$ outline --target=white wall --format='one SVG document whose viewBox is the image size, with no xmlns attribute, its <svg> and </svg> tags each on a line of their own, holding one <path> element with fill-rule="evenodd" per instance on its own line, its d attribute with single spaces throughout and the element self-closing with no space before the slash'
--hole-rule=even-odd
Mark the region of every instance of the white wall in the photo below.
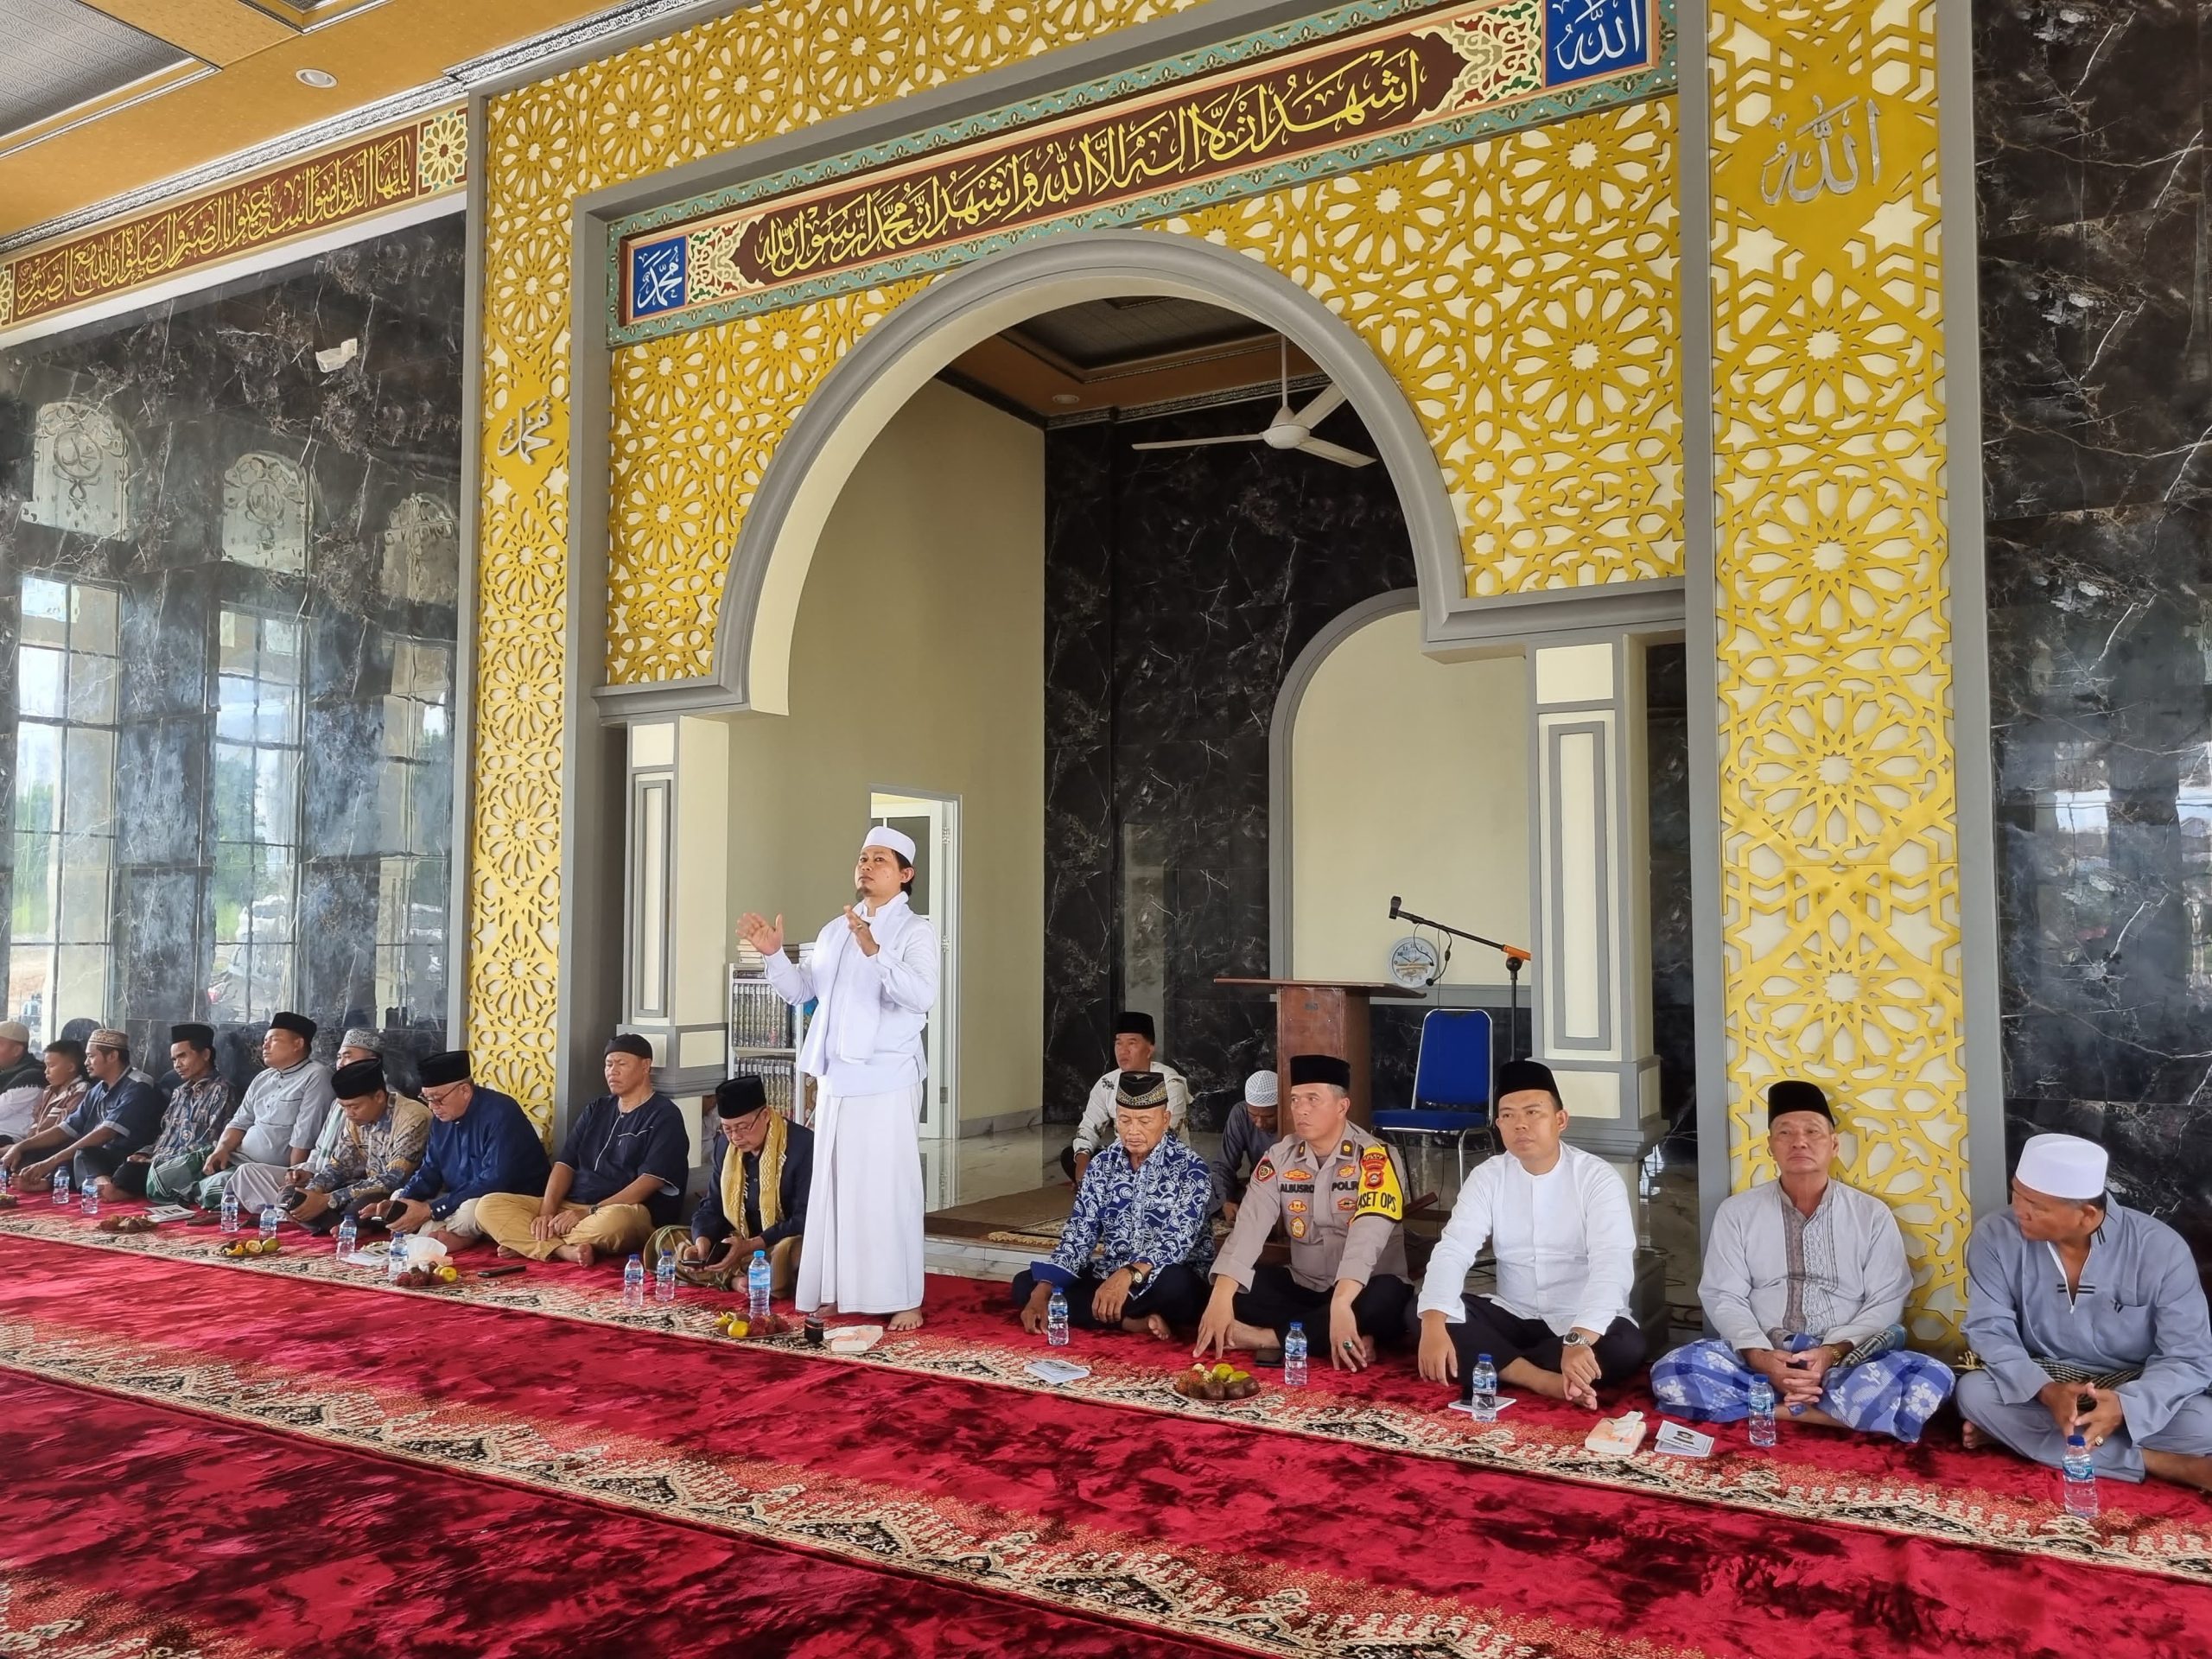
<svg viewBox="0 0 2212 1659">
<path fill-rule="evenodd" d="M 1300 978 L 1385 980 L 1389 947 L 1412 928 L 1387 916 L 1392 893 L 1418 912 L 1503 942 L 1528 946 L 1533 927 L 1529 850 L 1529 747 L 1525 664 L 1517 657 L 1441 664 L 1422 654 L 1418 613 L 1411 610 L 1379 618 L 1345 637 L 1319 665 L 1297 708 L 1291 742 L 1292 974 Z M 1506 983 L 1502 957 L 1460 941 L 1444 984 Z"/>
<path fill-rule="evenodd" d="M 967 1120 L 1039 1109 L 1042 1082 L 1043 911 L 1043 434 L 942 384 L 930 383 L 892 420 L 860 462 L 829 518 L 807 576 L 792 643 L 789 714 L 730 716 L 729 928 L 744 909 L 785 914 L 791 938 L 809 938 L 852 897 L 851 872 L 874 791 L 959 797 L 963 843 L 960 1110 Z"/>
</svg>

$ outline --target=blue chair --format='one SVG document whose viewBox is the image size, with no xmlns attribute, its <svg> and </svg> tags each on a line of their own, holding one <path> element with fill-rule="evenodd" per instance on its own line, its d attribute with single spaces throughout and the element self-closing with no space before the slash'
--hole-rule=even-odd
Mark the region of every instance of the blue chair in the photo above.
<svg viewBox="0 0 2212 1659">
<path fill-rule="evenodd" d="M 1459 1177 L 1464 1184 L 1465 1152 L 1469 1137 L 1478 1134 L 1488 1140 L 1492 1133 L 1492 1025 L 1491 1014 L 1484 1009 L 1439 1008 L 1427 1011 L 1422 1021 L 1411 1110 L 1375 1112 L 1372 1126 L 1376 1131 L 1452 1137 L 1457 1141 Z"/>
</svg>

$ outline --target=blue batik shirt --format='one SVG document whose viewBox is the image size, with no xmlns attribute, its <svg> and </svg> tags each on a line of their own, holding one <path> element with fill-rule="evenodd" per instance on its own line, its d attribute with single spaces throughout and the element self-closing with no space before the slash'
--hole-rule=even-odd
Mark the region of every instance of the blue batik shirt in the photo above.
<svg viewBox="0 0 2212 1659">
<path fill-rule="evenodd" d="M 1212 1260 L 1213 1244 L 1210 1219 L 1214 1200 L 1211 1172 L 1205 1160 L 1171 1134 L 1135 1169 L 1117 1141 L 1090 1160 L 1058 1248 L 1049 1260 L 1033 1264 L 1038 1280 L 1065 1286 L 1089 1271 L 1102 1279 L 1134 1263 L 1147 1262 L 1154 1269 L 1184 1262 L 1203 1270 Z"/>
</svg>

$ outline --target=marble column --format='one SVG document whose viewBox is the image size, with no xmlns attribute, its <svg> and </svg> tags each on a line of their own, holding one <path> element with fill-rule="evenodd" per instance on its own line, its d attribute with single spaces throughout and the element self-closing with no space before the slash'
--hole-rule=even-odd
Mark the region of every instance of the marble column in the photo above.
<svg viewBox="0 0 2212 1659">
<path fill-rule="evenodd" d="M 1984 453 L 2008 1141 L 2045 1128 L 2087 1134 L 2111 1149 L 2114 1191 L 2180 1226 L 2202 1261 L 2212 1261 L 2212 300 L 2208 298 L 2205 121 L 2212 86 L 2212 15 L 2190 0 L 1978 0 L 1974 34 Z"/>
</svg>

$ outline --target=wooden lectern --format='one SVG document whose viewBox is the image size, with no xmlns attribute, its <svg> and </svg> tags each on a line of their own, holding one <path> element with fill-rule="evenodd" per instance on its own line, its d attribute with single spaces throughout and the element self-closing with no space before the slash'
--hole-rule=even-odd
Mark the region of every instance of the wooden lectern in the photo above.
<svg viewBox="0 0 2212 1659">
<path fill-rule="evenodd" d="M 1287 1103 L 1289 1086 L 1289 1062 L 1300 1053 L 1329 1053 L 1345 1059 L 1351 1070 L 1351 1121 L 1364 1127 L 1371 1123 L 1371 998 L 1420 1000 L 1425 993 L 1391 983 L 1329 982 L 1217 976 L 1218 986 L 1273 992 L 1278 1009 L 1275 1065 L 1280 1075 L 1279 1097 Z M 1287 1116 L 1281 1120 L 1281 1133 L 1290 1133 Z"/>
</svg>

